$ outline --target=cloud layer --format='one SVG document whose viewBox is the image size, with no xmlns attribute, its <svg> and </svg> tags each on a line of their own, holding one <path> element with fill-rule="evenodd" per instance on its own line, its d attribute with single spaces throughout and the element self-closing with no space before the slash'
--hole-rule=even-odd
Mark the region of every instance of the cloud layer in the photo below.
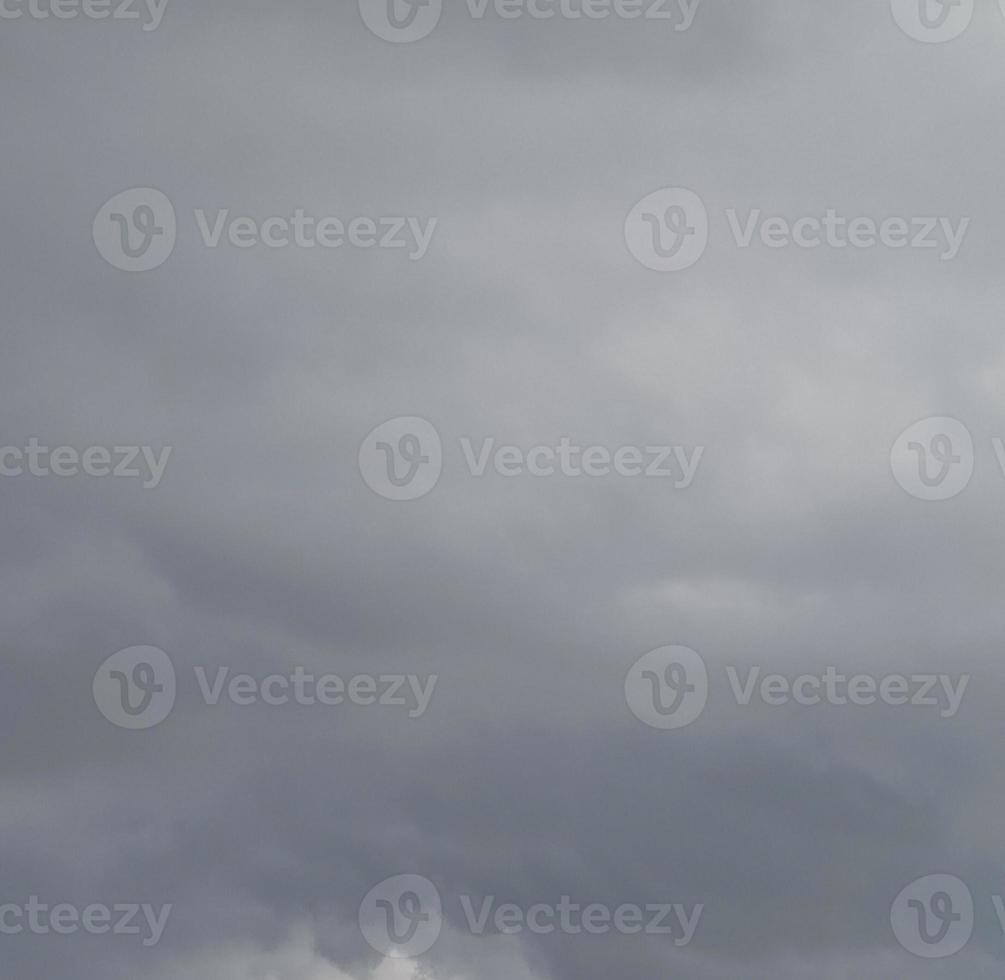
<svg viewBox="0 0 1005 980">
<path fill-rule="evenodd" d="M 0 113 L 5 124 L 0 445 L 174 447 L 160 485 L 115 478 L 0 477 L 0 600 L 6 639 L 0 710 L 0 903 L 171 903 L 171 922 L 153 949 L 131 936 L 0 935 L 4 976 L 76 980 L 327 980 L 652 978 L 900 977 L 920 966 L 930 977 L 995 976 L 1005 942 L 992 899 L 1002 893 L 1000 736 L 1004 479 L 991 440 L 1005 435 L 1001 171 L 1005 17 L 987 3 L 954 41 L 925 45 L 899 30 L 887 3 L 703 0 L 686 32 L 663 20 L 472 17 L 465 3 L 449 0 L 433 33 L 414 44 L 388 44 L 367 29 L 355 3 L 220 1 L 207 8 L 170 2 L 156 31 L 130 20 L 3 20 L 0 36 Z M 769 673 L 972 674 L 955 717 L 908 706 L 738 706 L 724 678 L 727 665 Z M 683 903 L 704 908 L 693 942 L 679 948 L 662 936 L 470 935 L 459 896 L 516 903 Z M 418 719 L 393 706 L 205 705 L 193 667 L 241 674 L 438 675 L 428 712 Z M 705 447 L 693 484 L 682 490 L 661 479 L 472 476 L 460 443 L 556 447 L 564 436 L 583 447 Z M 936 249 L 737 247 L 728 210 L 768 217 L 971 218 L 959 255 L 945 262 Z M 436 218 L 435 235 L 420 261 L 395 248 L 204 247 L 195 210 L 243 217 Z M 977 908 L 973 939 L 953 958 L 922 962 L 900 947 L 890 927 L 890 904 L 908 882 L 936 872 L 966 880 Z M 709 667 L 709 707 L 692 726 L 667 733 L 641 724 L 625 705 L 625 674 L 645 652 L 669 644 L 694 648 Z M 357 929 L 358 903 L 379 881 L 406 872 L 430 879 L 443 899 L 443 932 L 416 961 L 384 961 Z M 642 267 L 624 244 L 624 218 L 641 198 L 666 186 L 691 188 L 709 212 L 709 247 L 692 269 L 660 274 Z M 961 420 L 974 438 L 976 471 L 961 495 L 935 504 L 912 498 L 890 474 L 890 446 L 912 422 L 941 415 Z M 91 698 L 94 673 L 112 653 L 138 644 L 164 649 L 178 674 L 177 703 L 161 726 L 132 733 L 108 724 Z M 371 492 L 356 466 L 360 443 L 385 419 L 426 418 L 444 444 L 440 482 L 423 499 L 397 504 Z M 93 219 L 112 196 L 136 187 L 163 191 L 177 212 L 177 244 L 163 266 L 140 274 L 111 268 L 91 240 Z"/>
</svg>

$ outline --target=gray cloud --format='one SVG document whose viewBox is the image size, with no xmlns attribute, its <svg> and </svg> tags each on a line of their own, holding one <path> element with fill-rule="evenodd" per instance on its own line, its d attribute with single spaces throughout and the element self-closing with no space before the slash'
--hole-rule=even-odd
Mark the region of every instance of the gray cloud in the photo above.
<svg viewBox="0 0 1005 980">
<path fill-rule="evenodd" d="M 156 32 L 127 21 L 0 21 L 0 116 L 5 124 L 0 445 L 174 447 L 158 489 L 116 479 L 0 477 L 0 605 L 6 630 L 0 702 L 0 902 L 173 904 L 165 938 L 153 949 L 128 936 L 0 936 L 5 975 L 62 979 L 405 980 L 413 965 L 380 960 L 355 927 L 359 900 L 382 879 L 404 872 L 428 876 L 445 899 L 445 930 L 417 967 L 431 976 L 563 980 L 609 977 L 891 977 L 922 967 L 933 977 L 995 976 L 1004 941 L 991 898 L 1002 891 L 998 749 L 1002 475 L 991 440 L 1005 434 L 1000 402 L 1000 102 L 1005 23 L 992 3 L 950 44 L 921 45 L 898 31 L 887 4 L 704 1 L 689 31 L 649 22 L 477 21 L 449 0 L 439 28 L 417 44 L 389 45 L 366 31 L 355 3 L 170 5 Z M 953 719 L 892 707 L 743 708 L 730 701 L 722 670 L 728 664 L 775 670 L 973 674 L 961 712 Z M 703 903 L 696 939 L 681 950 L 659 937 L 470 936 L 457 903 L 462 894 L 515 902 Z M 191 670 L 199 665 L 241 673 L 438 674 L 431 710 L 420 720 L 377 707 L 204 706 Z M 739 249 L 729 235 L 728 208 L 774 215 L 969 216 L 973 222 L 954 262 L 926 250 Z M 565 435 L 581 445 L 705 447 L 694 485 L 680 492 L 659 480 L 472 477 L 458 440 L 553 446 Z M 225 208 L 240 216 L 436 216 L 438 229 L 423 260 L 382 249 L 205 249 L 192 213 Z M 644 652 L 671 642 L 700 651 L 713 679 L 707 712 L 685 731 L 662 732 L 640 725 L 624 704 L 624 674 Z M 692 270 L 657 275 L 635 262 L 623 243 L 624 215 L 646 194 L 669 185 L 699 192 L 710 214 L 710 248 Z M 890 446 L 911 422 L 942 414 L 965 421 L 978 449 L 975 476 L 963 495 L 937 505 L 910 498 L 890 475 Z M 955 958 L 920 962 L 895 942 L 889 905 L 908 881 L 938 871 L 966 880 L 978 908 L 973 940 Z M 370 492 L 356 466 L 361 440 L 383 420 L 413 414 L 430 420 L 446 447 L 443 477 L 429 497 L 399 505 Z M 142 643 L 168 651 L 178 672 L 178 704 L 159 728 L 131 733 L 108 724 L 91 700 L 94 671 L 115 651 Z M 108 198 L 133 186 L 160 188 L 178 213 L 178 244 L 162 268 L 132 275 L 106 265 L 91 241 L 91 221 Z"/>
</svg>

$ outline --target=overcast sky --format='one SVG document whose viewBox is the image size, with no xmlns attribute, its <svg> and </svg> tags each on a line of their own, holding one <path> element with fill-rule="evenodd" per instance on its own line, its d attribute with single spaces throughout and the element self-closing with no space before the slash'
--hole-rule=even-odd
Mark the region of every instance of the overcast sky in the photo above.
<svg viewBox="0 0 1005 980">
<path fill-rule="evenodd" d="M 999 977 L 1005 945 L 994 902 L 1005 890 L 1002 666 L 1005 481 L 993 440 L 1005 436 L 1005 346 L 1003 339 L 1005 17 L 994 0 L 924 13 L 898 0 L 710 0 L 660 19 L 474 16 L 465 0 L 414 10 L 399 0 L 390 41 L 369 28 L 356 0 L 174 0 L 135 19 L 40 19 L 23 0 L 5 0 L 22 17 L 0 20 L 0 118 L 3 122 L 0 407 L 0 516 L 4 654 L 0 700 L 0 905 L 171 905 L 163 935 L 0 933 L 1 980 L 585 980 Z M 472 934 L 461 904 L 502 903 L 702 906 L 694 935 Z M 823 675 L 829 665 L 846 675 L 971 678 L 955 711 L 922 704 L 739 704 L 728 677 Z M 198 678 L 241 674 L 437 678 L 424 711 L 394 704 L 206 703 Z M 386 960 L 359 928 L 360 904 L 375 885 L 404 873 L 428 879 L 442 899 L 442 931 L 423 953 Z M 95 692 L 111 655 L 141 645 L 165 652 L 177 677 L 174 707 L 158 725 L 130 731 L 107 717 Z M 671 644 L 693 649 L 707 668 L 707 705 L 690 724 L 665 730 L 630 709 L 643 655 Z M 974 900 L 973 936 L 959 951 L 902 941 L 890 920 L 900 890 L 932 873 L 958 877 Z M 135 449 L 139 477 L 14 473 L 33 439 L 48 448 Z M 556 462 L 561 441 L 649 462 L 666 446 L 665 475 L 570 475 Z M 813 249 L 786 240 L 827 211 L 874 228 L 838 248 L 820 230 Z M 707 221 L 707 246 L 689 267 L 663 272 L 649 229 L 698 247 Z M 303 248 L 285 225 L 299 210 L 340 243 Z M 406 501 L 380 472 L 405 473 L 410 457 L 429 479 Z M 162 262 L 129 272 L 118 231 Z M 536 447 L 552 473 L 500 474 Z M 158 190 L 171 205 L 145 211 L 133 188 Z M 290 244 L 233 244 L 262 233 Z M 164 467 L 148 480 L 143 448 Z M 363 0 L 370 21 L 388 10 Z"/>
</svg>

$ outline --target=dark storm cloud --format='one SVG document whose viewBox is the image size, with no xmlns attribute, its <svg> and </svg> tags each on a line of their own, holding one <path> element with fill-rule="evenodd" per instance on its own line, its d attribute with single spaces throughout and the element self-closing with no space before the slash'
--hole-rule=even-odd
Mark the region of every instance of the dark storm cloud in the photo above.
<svg viewBox="0 0 1005 980">
<path fill-rule="evenodd" d="M 932 976 L 992 976 L 1003 942 L 990 899 L 1000 887 L 998 733 L 1002 477 L 990 440 L 1005 433 L 1001 402 L 999 125 L 1005 25 L 992 4 L 951 44 L 923 46 L 898 31 L 885 4 L 703 2 L 686 33 L 643 22 L 475 21 L 453 0 L 430 38 L 398 47 L 369 34 L 354 3 L 223 3 L 204 10 L 172 1 L 156 32 L 125 22 L 0 21 L 0 111 L 6 127 L 0 445 L 173 446 L 172 458 L 156 491 L 118 480 L 0 478 L 5 682 L 0 687 L 0 902 L 171 902 L 174 912 L 156 948 L 125 937 L 0 936 L 4 977 L 325 980 L 407 977 L 368 948 L 355 925 L 359 900 L 384 877 L 415 872 L 435 882 L 447 907 L 445 930 L 422 964 L 441 977 L 564 980 L 610 977 L 899 977 L 918 964 L 890 934 L 890 902 L 911 879 L 945 870 L 969 882 L 978 908 L 974 940 L 953 959 L 925 964 Z M 721 671 L 729 663 L 794 674 L 838 663 L 852 671 L 973 673 L 972 689 L 952 720 L 887 707 L 744 709 L 730 702 Z M 429 714 L 416 720 L 364 707 L 206 707 L 191 669 L 200 665 L 263 676 L 302 665 L 316 672 L 438 674 Z M 517 902 L 683 902 L 705 906 L 693 943 L 681 950 L 655 937 L 471 937 L 458 907 L 459 894 Z M 505 443 L 705 447 L 694 485 L 680 492 L 659 481 L 474 478 L 465 467 L 459 439 Z M 970 215 L 973 223 L 956 261 L 921 251 L 737 248 L 726 209 L 775 215 Z M 430 253 L 415 263 L 399 251 L 204 248 L 193 211 L 254 216 L 436 216 Z M 701 651 L 715 683 L 706 715 L 682 733 L 641 726 L 624 705 L 624 674 L 643 652 L 673 641 Z M 889 447 L 910 423 L 936 414 L 965 420 L 979 449 L 973 484 L 956 500 L 931 506 L 906 495 L 890 476 Z M 668 185 L 699 192 L 711 214 L 711 246 L 693 270 L 660 276 L 637 265 L 623 244 L 624 215 L 645 194 Z M 383 420 L 411 414 L 434 423 L 448 453 L 439 487 L 422 501 L 396 505 L 370 492 L 355 465 L 361 440 Z M 172 199 L 180 228 L 174 255 L 159 269 L 135 276 L 107 266 L 91 241 L 91 221 L 108 198 L 130 187 L 156 187 Z M 175 712 L 147 733 L 114 729 L 94 706 L 91 679 L 108 655 L 138 643 L 169 651 L 180 679 Z"/>
</svg>

